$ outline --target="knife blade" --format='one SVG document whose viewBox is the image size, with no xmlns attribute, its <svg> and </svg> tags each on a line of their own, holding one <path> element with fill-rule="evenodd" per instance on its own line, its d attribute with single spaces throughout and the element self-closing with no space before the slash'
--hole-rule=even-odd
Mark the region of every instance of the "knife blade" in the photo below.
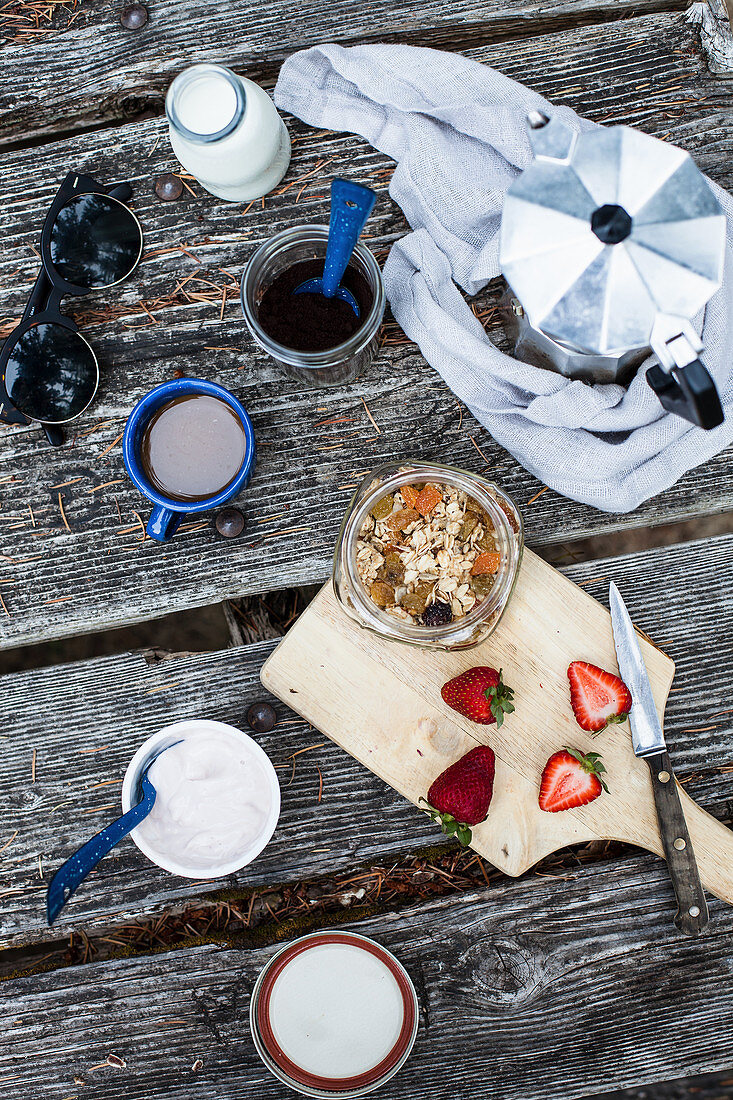
<svg viewBox="0 0 733 1100">
<path fill-rule="evenodd" d="M 646 760 L 649 766 L 662 843 L 678 905 L 674 924 L 688 936 L 698 936 L 709 920 L 709 913 L 667 748 L 647 672 L 632 622 L 617 586 L 611 581 L 609 594 L 614 641 L 620 674 L 633 697 L 629 719 L 635 755 Z"/>
<path fill-rule="evenodd" d="M 652 692 L 634 628 L 617 586 L 611 581 L 609 592 L 613 634 L 620 674 L 631 694 L 633 703 L 629 718 L 635 755 L 643 757 L 658 754 L 666 750 L 666 744 L 654 701 Z"/>
</svg>

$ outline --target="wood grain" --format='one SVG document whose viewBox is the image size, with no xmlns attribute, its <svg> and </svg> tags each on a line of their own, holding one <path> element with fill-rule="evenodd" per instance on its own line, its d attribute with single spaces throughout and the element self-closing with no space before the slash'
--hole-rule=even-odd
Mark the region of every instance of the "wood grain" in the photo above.
<svg viewBox="0 0 733 1100">
<path fill-rule="evenodd" d="M 479 743 L 492 746 L 497 758 L 493 800 L 486 820 L 473 828 L 472 847 L 508 875 L 520 875 L 547 854 L 572 843 L 600 839 L 622 840 L 664 855 L 648 766 L 634 756 L 628 723 L 612 726 L 596 737 L 579 729 L 570 706 L 566 669 L 577 658 L 617 672 L 610 618 L 605 608 L 530 551 L 525 553 L 513 597 L 494 633 L 480 646 L 462 652 L 428 651 L 383 640 L 354 623 L 341 608 L 329 581 L 262 667 L 261 679 L 265 687 L 418 806 L 433 778 Z M 583 752 L 600 751 L 606 768 L 609 792 L 587 806 L 556 815 L 542 812 L 536 799 L 543 767 L 554 750 L 569 745 Z M 446 706 L 439 695 L 442 684 L 477 664 L 503 669 L 505 682 L 514 688 L 515 712 L 500 726 L 481 727 Z M 733 905 L 733 833 L 693 805 L 683 791 L 684 805 L 701 879 L 709 889 Z M 675 666 L 658 648 L 639 638 L 660 720 L 664 712 Z M 384 703 L 375 707 L 375 684 Z"/>
<path fill-rule="evenodd" d="M 274 647 L 268 642 L 216 653 L 180 655 L 150 664 L 138 653 L 2 677 L 0 698 L 2 845 L 17 834 L 0 856 L 0 935 L 5 946 L 48 939 L 43 904 L 46 883 L 68 854 L 108 820 L 119 802 L 119 785 L 130 757 L 144 738 L 169 721 L 200 715 L 243 726 L 247 706 L 264 693 L 258 682 L 261 665 Z M 441 841 L 441 835 L 425 816 L 336 746 L 277 703 L 281 721 L 272 733 L 257 737 L 279 770 L 283 798 L 280 825 L 266 851 L 248 870 L 227 880 L 194 883 L 167 875 L 149 863 L 129 840 L 108 857 L 61 915 L 52 935 L 54 939 L 77 927 L 93 931 L 225 888 L 245 891 L 249 886 L 296 880 L 387 860 Z M 620 586 L 634 621 L 674 658 L 677 671 L 666 713 L 665 730 L 675 768 L 691 793 L 720 819 L 733 817 L 733 719 L 729 697 L 733 655 L 726 642 L 733 626 L 733 536 L 577 565 L 563 572 L 603 602 L 612 578 Z M 319 768 L 323 778 L 323 800 L 318 804 Z M 35 783 L 31 781 L 34 748 L 36 752 Z"/>
<path fill-rule="evenodd" d="M 214 0 L 201 0 L 194 13 L 173 0 L 157 0 L 148 25 L 139 32 L 129 32 L 120 26 L 118 10 L 103 0 L 92 0 L 79 9 L 69 26 L 70 12 L 58 12 L 56 25 L 19 41 L 8 40 L 4 48 L 6 81 L 0 99 L 0 136 L 5 142 L 82 129 L 108 121 L 124 120 L 147 110 L 161 113 L 164 93 L 173 76 L 187 63 L 213 60 L 247 70 L 254 80 L 272 78 L 285 57 L 296 50 L 328 40 L 348 44 L 388 40 L 457 50 L 484 41 L 534 35 L 563 26 L 574 28 L 629 14 L 613 0 L 502 0 L 501 4 L 484 5 L 477 0 L 459 0 L 447 11 L 440 0 L 429 0 L 417 6 L 412 0 L 313 0 L 304 21 L 302 6 L 292 0 L 275 0 L 267 5 L 235 0 L 223 7 Z M 636 15 L 683 8 L 683 0 L 636 0 L 632 9 Z M 69 68 L 77 63 L 84 79 L 75 79 Z"/>
<path fill-rule="evenodd" d="M 598 1100 L 730 1100 L 733 1077 L 729 1069 L 713 1074 L 697 1075 L 673 1081 L 649 1084 L 639 1087 L 632 1087 L 618 1092 L 606 1093 Z"/>
<path fill-rule="evenodd" d="M 585 867 L 560 878 L 502 883 L 500 887 L 349 925 L 390 948 L 405 965 L 417 987 L 421 1009 L 420 1030 L 411 1059 L 388 1087 L 390 1100 L 429 1100 L 446 1095 L 494 1100 L 565 1100 L 627 1085 L 729 1067 L 733 1058 L 733 983 L 731 979 L 733 909 L 714 901 L 710 927 L 694 946 L 671 925 L 666 870 L 647 856 L 614 864 Z M 120 1100 L 146 1096 L 152 1100 L 233 1100 L 245 1097 L 284 1098 L 287 1094 L 258 1061 L 248 1031 L 249 995 L 256 976 L 275 949 L 243 950 L 209 947 L 82 966 L 5 982 L 0 986 L 5 1042 L 0 1055 L 0 1074 L 8 1100 L 78 1098 Z M 110 1054 L 125 1064 L 105 1065 Z"/>
<path fill-rule="evenodd" d="M 386 346 L 368 375 L 355 386 L 314 394 L 285 379 L 244 332 L 236 282 L 253 247 L 278 229 L 300 220 L 327 221 L 327 184 L 334 173 L 370 182 L 381 194 L 369 232 L 369 245 L 382 256 L 406 224 L 386 193 L 391 163 L 355 138 L 318 133 L 293 123 L 294 157 L 286 187 L 317 167 L 296 207 L 300 184 L 247 211 L 201 194 L 162 204 L 151 191 L 157 173 L 175 168 L 161 121 L 150 120 L 0 157 L 0 289 L 6 328 L 19 314 L 38 265 L 34 252 L 44 209 L 70 164 L 96 172 L 103 179 L 130 177 L 135 189 L 134 205 L 146 230 L 146 258 L 133 278 L 114 291 L 78 300 L 73 307 L 102 361 L 102 386 L 91 410 L 79 422 L 76 440 L 54 452 L 34 429 L 0 431 L 0 595 L 0 646 L 17 645 L 131 623 L 245 594 L 326 579 L 335 535 L 355 482 L 373 463 L 414 454 L 483 471 L 485 454 L 493 477 L 523 505 L 542 488 L 474 422 L 412 345 Z M 501 65 L 506 71 L 597 118 L 631 119 L 643 127 L 683 142 L 723 185 L 733 178 L 724 105 L 732 103 L 733 88 L 718 91 L 692 47 L 691 31 L 667 14 L 526 39 L 520 52 L 510 42 L 474 49 L 472 55 Z M 260 448 L 258 470 L 243 503 L 250 519 L 249 535 L 235 542 L 218 539 L 208 515 L 164 548 L 139 539 L 147 505 L 126 479 L 116 439 L 135 400 L 176 371 L 212 378 L 236 391 L 252 415 Z M 608 516 L 545 492 L 525 510 L 529 543 L 536 545 L 636 526 L 663 523 L 732 507 L 731 451 L 688 474 L 670 491 L 627 516 Z M 185 300 L 184 291 L 208 292 L 214 301 Z M 382 433 L 375 434 L 361 399 L 366 402 Z M 231 287 L 223 304 L 213 285 Z M 501 341 L 501 330 L 490 320 L 491 337 Z M 60 511 L 59 492 L 70 529 L 65 529 Z M 478 305 L 491 307 L 491 292 Z"/>
</svg>

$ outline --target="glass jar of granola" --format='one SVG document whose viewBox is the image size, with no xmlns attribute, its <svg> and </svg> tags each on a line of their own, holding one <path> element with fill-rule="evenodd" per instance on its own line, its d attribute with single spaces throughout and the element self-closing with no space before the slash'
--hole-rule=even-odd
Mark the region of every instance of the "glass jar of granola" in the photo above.
<svg viewBox="0 0 733 1100">
<path fill-rule="evenodd" d="M 362 626 L 388 638 L 427 647 L 451 649 L 468 648 L 482 642 L 496 627 L 513 591 L 523 552 L 522 519 L 512 499 L 481 476 L 452 467 L 416 461 L 386 464 L 367 475 L 352 499 L 340 531 L 335 553 L 333 575 L 335 592 L 346 613 Z"/>
</svg>

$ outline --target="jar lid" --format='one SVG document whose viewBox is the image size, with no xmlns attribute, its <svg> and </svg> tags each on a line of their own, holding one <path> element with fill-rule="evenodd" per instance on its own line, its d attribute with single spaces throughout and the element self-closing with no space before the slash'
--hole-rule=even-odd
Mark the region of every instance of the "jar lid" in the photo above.
<svg viewBox="0 0 733 1100">
<path fill-rule="evenodd" d="M 317 1096 L 359 1096 L 376 1088 L 397 1072 L 408 1056 L 417 1033 L 418 1009 L 416 994 L 408 974 L 394 956 L 372 940 L 348 932 L 326 932 L 309 935 L 288 946 L 271 961 L 259 977 L 251 1002 L 251 1025 L 256 1047 L 266 1065 L 281 1080 L 303 1094 Z"/>
</svg>

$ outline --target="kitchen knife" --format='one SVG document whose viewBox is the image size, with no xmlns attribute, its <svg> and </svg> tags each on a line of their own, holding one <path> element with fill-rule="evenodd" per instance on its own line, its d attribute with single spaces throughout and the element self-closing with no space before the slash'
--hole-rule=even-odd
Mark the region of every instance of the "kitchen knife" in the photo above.
<svg viewBox="0 0 733 1100">
<path fill-rule="evenodd" d="M 663 733 L 656 709 L 650 684 L 633 625 L 618 588 L 610 582 L 610 605 L 614 640 L 620 674 L 632 695 L 632 706 L 629 716 L 634 751 L 637 757 L 644 758 L 649 766 L 661 837 L 678 906 L 674 924 L 688 936 L 698 936 L 709 920 L 708 909 Z"/>
</svg>

